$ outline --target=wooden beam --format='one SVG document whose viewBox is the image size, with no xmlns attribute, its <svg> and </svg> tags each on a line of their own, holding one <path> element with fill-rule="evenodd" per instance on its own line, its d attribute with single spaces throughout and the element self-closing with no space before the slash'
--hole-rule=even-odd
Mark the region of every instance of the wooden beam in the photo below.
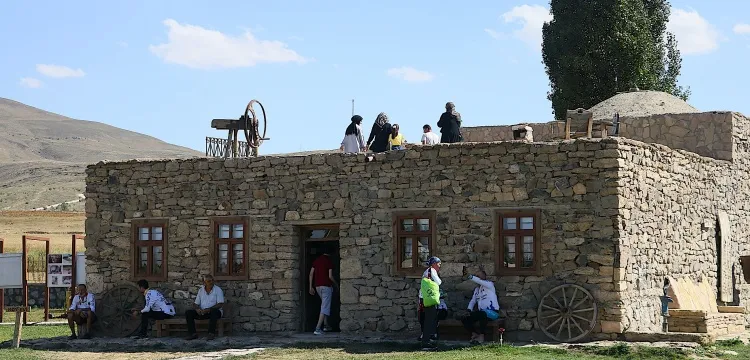
<svg viewBox="0 0 750 360">
<path fill-rule="evenodd" d="M 218 130 L 230 130 L 241 129 L 244 127 L 244 123 L 239 120 L 235 119 L 213 119 L 211 123 L 211 127 Z"/>
</svg>

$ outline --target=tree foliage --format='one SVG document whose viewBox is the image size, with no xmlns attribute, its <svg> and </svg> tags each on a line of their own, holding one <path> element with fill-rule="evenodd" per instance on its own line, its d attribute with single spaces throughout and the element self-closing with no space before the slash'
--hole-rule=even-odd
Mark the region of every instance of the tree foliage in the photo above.
<svg viewBox="0 0 750 360">
<path fill-rule="evenodd" d="M 588 108 L 618 93 L 633 87 L 667 92 L 687 100 L 690 92 L 677 84 L 681 66 L 681 58 L 674 35 L 665 30 L 670 12 L 669 0 L 551 0 L 549 5 L 554 20 L 543 25 L 543 59 L 551 86 L 548 97 L 552 104 L 556 118 L 562 118 L 568 109 Z"/>
</svg>

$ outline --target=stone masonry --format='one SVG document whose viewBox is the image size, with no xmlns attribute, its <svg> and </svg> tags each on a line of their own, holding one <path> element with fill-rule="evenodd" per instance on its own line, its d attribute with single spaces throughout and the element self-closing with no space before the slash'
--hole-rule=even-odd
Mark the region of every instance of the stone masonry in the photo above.
<svg viewBox="0 0 750 360">
<path fill-rule="evenodd" d="M 703 113 L 668 114 L 642 117 L 621 117 L 618 136 L 648 143 L 662 144 L 674 149 L 686 150 L 700 155 L 717 159 L 732 160 L 732 138 L 723 135 L 731 133 L 734 113 L 728 112 L 705 112 Z M 514 140 L 510 124 L 502 126 L 490 126 L 468 127 L 462 128 L 462 133 L 466 142 L 485 142 Z M 551 141 L 555 139 L 564 137 L 564 122 L 541 123 L 529 124 L 533 131 L 535 141 Z M 611 128 L 607 131 L 611 136 L 615 129 Z"/>
<path fill-rule="evenodd" d="M 249 221 L 248 280 L 218 282 L 235 306 L 235 325 L 246 331 L 299 330 L 301 311 L 300 264 L 300 225 L 340 224 L 341 324 L 343 332 L 417 330 L 416 302 L 419 279 L 395 274 L 392 239 L 392 217 L 402 211 L 435 210 L 437 222 L 436 254 L 444 261 L 441 273 L 451 310 L 464 309 L 472 291 L 460 278 L 462 267 L 484 267 L 496 284 L 508 331 L 527 330 L 530 337 L 538 335 L 537 308 L 540 299 L 550 288 L 563 283 L 577 283 L 590 291 L 599 303 L 599 317 L 594 332 L 596 338 L 614 338 L 627 331 L 658 331 L 659 290 L 664 275 L 717 278 L 716 240 L 711 228 L 719 208 L 730 214 L 736 256 L 748 253 L 746 214 L 748 207 L 747 155 L 748 120 L 734 113 L 731 132 L 716 136 L 734 144 L 732 161 L 707 158 L 686 151 L 620 138 L 527 143 L 519 141 L 422 146 L 376 155 L 374 162 L 365 162 L 365 155 L 337 154 L 227 159 L 209 158 L 115 162 L 102 162 L 87 168 L 86 236 L 87 280 L 92 292 L 100 293 L 121 282 L 132 281 L 131 221 L 142 219 L 167 219 L 169 280 L 155 284 L 183 307 L 195 295 L 202 274 L 211 273 L 211 220 L 223 216 L 243 216 Z M 499 242 L 495 227 L 498 210 L 541 210 L 541 273 L 533 276 L 509 276 L 495 267 Z M 747 305 L 749 292 L 736 265 L 736 304 Z M 535 142 L 540 132 L 534 127 Z"/>
</svg>

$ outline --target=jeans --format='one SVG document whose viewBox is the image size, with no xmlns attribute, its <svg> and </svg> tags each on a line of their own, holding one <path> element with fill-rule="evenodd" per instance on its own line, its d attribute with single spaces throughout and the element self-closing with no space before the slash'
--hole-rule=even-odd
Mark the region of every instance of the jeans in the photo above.
<svg viewBox="0 0 750 360">
<path fill-rule="evenodd" d="M 158 320 L 162 320 L 172 318 L 173 316 L 160 311 L 148 311 L 150 312 L 141 313 L 142 318 L 141 319 L 141 324 L 140 335 L 145 336 L 147 335 L 148 331 L 149 320 L 151 319 Z"/>
<path fill-rule="evenodd" d="M 218 319 L 222 318 L 222 312 L 218 309 L 211 309 L 208 314 L 199 315 L 196 310 L 191 310 L 186 311 L 185 315 L 187 320 L 188 332 L 191 335 L 196 333 L 195 324 L 195 319 L 200 320 L 209 319 L 209 324 L 208 333 L 216 335 L 216 327 Z"/>
</svg>

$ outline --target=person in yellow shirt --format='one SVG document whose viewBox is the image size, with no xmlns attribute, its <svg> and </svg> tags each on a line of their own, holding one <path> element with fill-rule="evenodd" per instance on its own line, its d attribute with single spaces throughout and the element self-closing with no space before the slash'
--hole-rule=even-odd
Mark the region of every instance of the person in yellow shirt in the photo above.
<svg viewBox="0 0 750 360">
<path fill-rule="evenodd" d="M 399 125 L 394 123 L 392 133 L 389 139 L 390 150 L 404 150 L 406 145 L 406 141 L 402 133 L 399 133 Z"/>
</svg>

